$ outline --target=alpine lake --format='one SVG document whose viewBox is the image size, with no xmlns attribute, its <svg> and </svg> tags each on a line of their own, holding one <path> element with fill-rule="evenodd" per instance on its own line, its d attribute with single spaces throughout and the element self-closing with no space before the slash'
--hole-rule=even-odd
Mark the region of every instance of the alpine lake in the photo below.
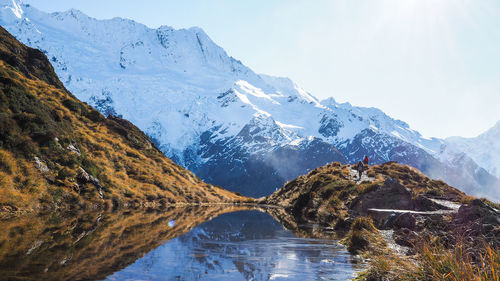
<svg viewBox="0 0 500 281">
<path fill-rule="evenodd" d="M 338 241 L 325 238 L 331 230 L 312 225 L 297 226 L 278 217 L 279 210 L 253 206 L 220 206 L 177 207 L 163 210 L 134 210 L 107 212 L 54 213 L 35 216 L 26 216 L 0 221 L 0 280 L 302 280 L 350 280 L 365 266 L 356 258 L 350 255 Z M 323 233 L 321 239 L 311 233 Z"/>
</svg>

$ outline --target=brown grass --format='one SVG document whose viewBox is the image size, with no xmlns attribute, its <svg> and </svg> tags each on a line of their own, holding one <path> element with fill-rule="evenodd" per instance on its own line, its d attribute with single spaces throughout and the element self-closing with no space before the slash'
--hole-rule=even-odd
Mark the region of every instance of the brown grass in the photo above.
<svg viewBox="0 0 500 281">
<path fill-rule="evenodd" d="M 385 177 L 390 177 L 394 179 L 398 179 L 405 187 L 411 189 L 415 195 L 424 194 L 432 197 L 436 196 L 438 197 L 445 196 L 448 198 L 458 202 L 466 195 L 462 192 L 450 186 L 443 181 L 430 179 L 417 169 L 407 165 L 403 165 L 392 162 L 388 162 L 383 164 L 370 167 L 368 173 L 374 173 L 378 175 L 382 175 Z"/>
<path fill-rule="evenodd" d="M 436 281 L 440 280 L 453 281 L 471 280 L 480 281 L 500 281 L 500 251 L 492 248 L 487 243 L 478 255 L 469 253 L 465 249 L 466 247 L 461 243 L 457 243 L 454 249 L 448 250 L 438 246 L 431 246 L 424 244 L 420 250 L 420 256 L 419 261 L 420 263 L 419 270 L 412 275 L 418 280 L 431 281 Z"/>
<path fill-rule="evenodd" d="M 378 253 L 387 246 L 386 242 L 382 237 L 377 229 L 374 225 L 372 219 L 369 217 L 357 217 L 352 224 L 350 230 L 342 241 L 342 243 L 346 245 L 349 252 L 353 254 L 357 254 L 363 252 L 367 252 Z"/>
<path fill-rule="evenodd" d="M 496 209 L 500 209 L 500 203 L 496 203 L 489 200 L 485 198 L 480 198 L 481 201 L 487 205 L 491 207 Z M 464 196 L 461 201 L 462 204 L 467 204 L 476 199 L 478 198 L 476 197 L 466 195 L 468 196 Z"/>
<path fill-rule="evenodd" d="M 85 212 L 71 213 L 56 212 L 39 216 L 20 216 L 10 220 L 2 221 L 2 230 L 0 234 L 0 260 L 4 263 L 0 265 L 0 280 L 102 280 L 107 276 L 131 264 L 148 252 L 173 238 L 186 233 L 196 226 L 221 214 L 246 209 L 240 206 L 220 206 L 191 206 L 176 208 L 171 208 L 160 211 L 108 212 Z M 168 226 L 169 220 L 175 220 L 175 227 Z M 62 259 L 67 262 L 62 264 Z"/>
<path fill-rule="evenodd" d="M 206 203 L 237 202 L 248 201 L 249 199 L 203 182 L 194 175 L 164 156 L 141 131 L 127 121 L 115 118 L 107 119 L 90 106 L 81 102 L 64 90 L 34 77 L 28 78 L 13 67 L 0 60 L 0 131 L 0 211 L 31 211 L 43 208 L 91 208 L 118 205 L 125 206 Z M 79 166 L 101 181 L 104 199 L 99 198 L 96 187 L 91 184 L 76 186 L 76 177 Z M 41 159 L 51 170 L 43 174 L 34 166 L 34 155 Z M 69 151 L 65 148 L 73 142 L 81 152 L 81 156 Z"/>
</svg>

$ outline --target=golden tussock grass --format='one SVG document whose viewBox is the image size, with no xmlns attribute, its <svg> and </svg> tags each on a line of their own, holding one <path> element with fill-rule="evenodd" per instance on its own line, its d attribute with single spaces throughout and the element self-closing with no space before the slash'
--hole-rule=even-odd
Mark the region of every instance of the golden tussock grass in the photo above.
<svg viewBox="0 0 500 281">
<path fill-rule="evenodd" d="M 463 243 L 457 243 L 453 249 L 445 249 L 442 247 L 425 244 L 419 249 L 419 269 L 412 274 L 415 279 L 427 281 L 438 281 L 442 280 L 447 281 L 500 281 L 500 251 L 497 249 L 493 249 L 490 245 L 486 244 L 480 249 L 475 249 L 475 253 L 471 253 Z"/>
<path fill-rule="evenodd" d="M 0 60 L 0 74 L 3 78 L 4 84 L 0 83 L 1 97 L 7 101 L 4 106 L 0 121 L 11 125 L 3 127 L 5 131 L 3 146 L 0 139 L 0 210 L 8 211 L 17 210 L 33 210 L 41 208 L 56 207 L 84 208 L 85 206 L 138 205 L 191 204 L 203 203 L 248 202 L 252 200 L 247 198 L 205 183 L 191 173 L 164 156 L 141 131 L 127 121 L 116 118 L 105 118 L 93 108 L 81 102 L 64 90 L 34 78 L 29 79 Z M 103 188 L 103 199 L 99 199 L 97 188 L 91 184 L 77 184 L 76 176 L 80 167 L 99 180 Z M 33 160 L 36 156 L 49 167 L 49 172 L 42 172 L 36 168 Z M 67 150 L 68 145 L 75 145 L 80 154 Z M 33 114 L 25 111 L 38 112 Z"/>
</svg>

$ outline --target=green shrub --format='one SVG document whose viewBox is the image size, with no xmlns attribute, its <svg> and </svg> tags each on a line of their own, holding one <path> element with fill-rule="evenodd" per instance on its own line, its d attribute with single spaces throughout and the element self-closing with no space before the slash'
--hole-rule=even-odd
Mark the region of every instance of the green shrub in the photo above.
<svg viewBox="0 0 500 281">
<path fill-rule="evenodd" d="M 105 117 L 100 113 L 96 110 L 92 109 L 87 112 L 86 117 L 92 121 L 97 122 L 101 122 L 105 121 Z"/>
<path fill-rule="evenodd" d="M 335 191 L 335 186 L 331 184 L 324 186 L 319 189 L 318 194 L 321 199 L 325 200 L 331 197 L 331 196 Z"/>
<path fill-rule="evenodd" d="M 72 99 L 66 99 L 61 103 L 70 110 L 81 115 L 82 113 L 86 111 L 86 109 L 81 103 L 76 101 Z"/>
<path fill-rule="evenodd" d="M 370 244 L 368 239 L 365 236 L 363 232 L 359 231 L 354 231 L 350 234 L 349 238 L 349 242 L 347 246 L 348 251 L 351 253 L 356 254 L 363 250 L 366 250 Z"/>
<path fill-rule="evenodd" d="M 58 155 L 57 160 L 59 163 L 60 164 L 64 166 L 73 168 L 74 167 L 77 165 L 79 165 L 81 161 L 79 159 L 78 155 L 74 153 L 70 153 L 66 151 L 61 151 Z"/>
<path fill-rule="evenodd" d="M 30 140 L 26 138 L 20 138 L 22 139 L 16 141 L 16 150 L 18 151 L 27 158 L 31 158 L 33 154 L 39 154 L 38 151 L 38 147 L 35 143 Z"/>
<path fill-rule="evenodd" d="M 67 178 L 72 177 L 73 175 L 72 171 L 65 167 L 58 171 L 57 179 L 63 180 Z"/>
<path fill-rule="evenodd" d="M 138 159 L 141 157 L 137 154 L 133 152 L 129 151 L 127 151 L 126 154 L 128 157 L 132 157 Z"/>
<path fill-rule="evenodd" d="M 50 195 L 52 196 L 53 202 L 58 203 L 60 203 L 62 199 L 64 193 L 64 189 L 63 191 L 62 187 L 58 187 L 56 188 L 50 188 L 49 191 Z"/>
<path fill-rule="evenodd" d="M 86 171 L 91 175 L 96 178 L 98 177 L 99 173 L 99 169 L 95 163 L 91 160 L 85 157 L 82 161 L 81 160 L 82 168 Z"/>
<path fill-rule="evenodd" d="M 374 231 L 377 229 L 376 228 L 373 223 L 373 220 L 369 217 L 357 217 L 354 221 L 351 227 L 351 230 L 356 231 L 360 231 L 366 229 L 364 230 Z"/>
<path fill-rule="evenodd" d="M 343 200 L 347 199 L 349 196 L 358 194 L 357 186 L 355 183 L 351 182 L 349 182 L 341 191 L 338 197 Z"/>
<path fill-rule="evenodd" d="M 440 189 L 432 189 L 426 192 L 426 194 L 430 196 L 440 196 L 444 195 L 444 191 Z"/>
</svg>

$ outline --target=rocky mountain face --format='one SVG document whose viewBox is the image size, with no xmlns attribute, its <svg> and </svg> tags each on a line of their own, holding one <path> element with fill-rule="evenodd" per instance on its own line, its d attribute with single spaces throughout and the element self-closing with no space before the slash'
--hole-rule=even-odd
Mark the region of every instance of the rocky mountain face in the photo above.
<svg viewBox="0 0 500 281">
<path fill-rule="evenodd" d="M 473 166 L 467 168 L 461 163 L 444 161 L 440 156 L 443 140 L 424 137 L 401 121 L 393 119 L 378 109 L 355 107 L 347 103 L 341 104 L 332 99 L 320 101 L 288 79 L 257 74 L 237 60 L 231 57 L 199 28 L 176 30 L 167 26 L 152 29 L 133 21 L 119 18 L 108 20 L 95 20 L 76 10 L 47 14 L 16 0 L 1 0 L 0 5 L 0 24 L 27 45 L 39 49 L 48 56 L 64 86 L 105 115 L 115 115 L 128 119 L 144 131 L 165 154 L 176 162 L 194 172 L 206 181 L 250 196 L 263 196 L 271 193 L 286 181 L 317 167 L 333 161 L 356 162 L 366 154 L 376 163 L 394 160 L 415 166 L 432 177 L 441 178 L 466 191 L 490 191 L 499 186 L 498 181 L 467 156 L 462 159 Z"/>
<path fill-rule="evenodd" d="M 234 202 L 245 198 L 205 183 L 188 171 L 164 156 L 143 132 L 126 120 L 113 116 L 106 117 L 90 106 L 80 101 L 67 91 L 59 80 L 45 55 L 38 50 L 27 47 L 18 41 L 4 29 L 0 27 L 0 211 L 17 212 L 33 211 L 43 209 L 77 209 L 128 206 L 146 206 L 153 207 L 179 203 L 216 202 Z"/>
</svg>

